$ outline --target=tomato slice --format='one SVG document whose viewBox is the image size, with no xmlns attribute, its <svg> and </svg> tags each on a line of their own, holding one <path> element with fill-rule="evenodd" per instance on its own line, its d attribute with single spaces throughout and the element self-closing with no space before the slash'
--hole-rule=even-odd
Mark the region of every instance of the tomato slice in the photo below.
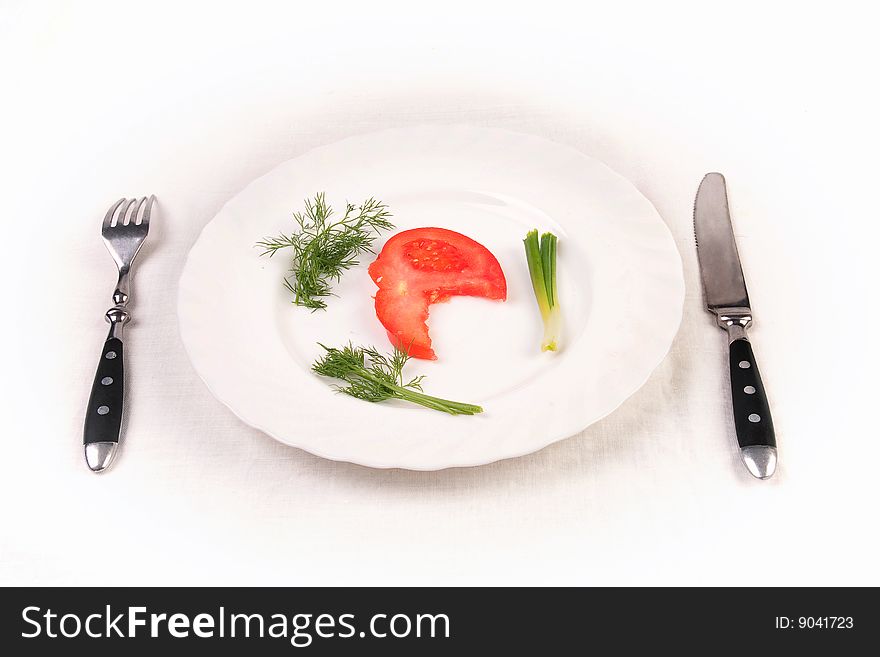
<svg viewBox="0 0 880 657">
<path fill-rule="evenodd" d="M 426 323 L 430 304 L 447 301 L 454 296 L 472 296 L 498 300 L 506 300 L 507 286 L 503 272 L 497 260 L 489 250 L 469 237 L 450 230 L 439 228 L 418 228 L 399 232 L 387 241 L 376 260 L 369 267 L 369 273 L 379 289 L 375 297 L 375 306 L 378 319 L 386 329 L 392 344 L 416 358 L 436 359 Z"/>
</svg>

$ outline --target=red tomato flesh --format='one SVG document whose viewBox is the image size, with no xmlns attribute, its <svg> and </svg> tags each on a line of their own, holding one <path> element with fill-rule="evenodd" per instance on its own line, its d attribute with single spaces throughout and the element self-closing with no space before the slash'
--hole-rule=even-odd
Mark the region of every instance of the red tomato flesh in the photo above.
<svg viewBox="0 0 880 657">
<path fill-rule="evenodd" d="M 499 300 L 506 300 L 507 286 L 503 272 L 496 258 L 483 246 L 465 235 L 443 228 L 419 228 L 400 232 L 387 241 L 376 260 L 369 267 L 370 276 L 379 288 L 375 297 L 376 316 L 385 328 L 393 345 L 417 358 L 436 359 L 426 323 L 430 304 L 447 301 L 454 296 L 471 296 Z"/>
</svg>

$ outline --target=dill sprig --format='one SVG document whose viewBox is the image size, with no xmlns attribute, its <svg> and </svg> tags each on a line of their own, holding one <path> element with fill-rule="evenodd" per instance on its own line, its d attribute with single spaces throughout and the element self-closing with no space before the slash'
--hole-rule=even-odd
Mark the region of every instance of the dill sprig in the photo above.
<svg viewBox="0 0 880 657">
<path fill-rule="evenodd" d="M 295 232 L 266 238 L 255 245 L 263 250 L 260 255 L 272 257 L 281 249 L 292 248 L 292 263 L 289 275 L 284 277 L 284 285 L 294 296 L 293 303 L 316 310 L 327 308 L 323 298 L 332 295 L 332 285 L 340 279 L 343 272 L 358 264 L 358 256 L 365 252 L 372 252 L 372 245 L 380 231 L 395 228 L 388 219 L 391 215 L 386 205 L 373 198 L 369 198 L 359 206 L 347 203 L 343 216 L 337 220 L 333 218 L 333 210 L 326 202 L 324 193 L 318 193 L 313 201 L 305 199 L 305 212 L 295 212 L 293 216 L 298 228 Z"/>
<path fill-rule="evenodd" d="M 390 356 L 383 355 L 372 347 L 354 347 L 351 343 L 341 348 L 328 347 L 319 343 L 327 353 L 313 363 L 312 370 L 317 374 L 342 380 L 348 385 L 333 386 L 337 391 L 370 402 L 378 402 L 394 398 L 407 401 L 454 415 L 473 415 L 484 410 L 479 406 L 437 398 L 423 393 L 421 384 L 424 377 L 420 376 L 405 382 L 402 370 L 410 357 L 404 352 L 396 348 Z"/>
</svg>

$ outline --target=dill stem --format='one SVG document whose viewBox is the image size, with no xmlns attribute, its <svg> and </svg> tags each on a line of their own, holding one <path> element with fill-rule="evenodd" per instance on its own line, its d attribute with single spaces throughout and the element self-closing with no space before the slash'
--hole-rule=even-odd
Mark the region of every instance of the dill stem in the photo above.
<svg viewBox="0 0 880 657">
<path fill-rule="evenodd" d="M 366 369 L 358 368 L 356 375 L 393 391 L 398 398 L 430 408 L 455 415 L 460 414 L 471 415 L 483 412 L 482 407 L 475 405 L 443 399 L 405 388 L 398 385 L 389 383 L 374 375 Z"/>
</svg>

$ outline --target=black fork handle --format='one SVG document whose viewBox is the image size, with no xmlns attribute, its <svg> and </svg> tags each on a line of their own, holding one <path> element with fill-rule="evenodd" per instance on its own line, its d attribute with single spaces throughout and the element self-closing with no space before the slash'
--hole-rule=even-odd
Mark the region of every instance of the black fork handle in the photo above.
<svg viewBox="0 0 880 657">
<path fill-rule="evenodd" d="M 86 445 L 94 443 L 119 443 L 123 414 L 124 372 L 123 341 L 117 337 L 110 337 L 105 341 L 91 391 L 84 425 L 83 442 Z"/>
</svg>

